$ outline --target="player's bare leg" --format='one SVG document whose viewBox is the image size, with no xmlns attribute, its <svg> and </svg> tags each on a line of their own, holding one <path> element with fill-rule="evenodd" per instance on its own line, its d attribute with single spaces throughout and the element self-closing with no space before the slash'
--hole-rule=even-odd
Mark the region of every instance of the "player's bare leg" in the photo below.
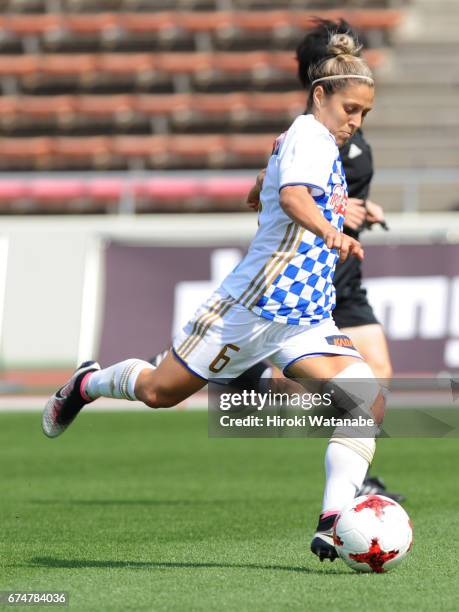
<svg viewBox="0 0 459 612">
<path fill-rule="evenodd" d="M 43 414 L 42 425 L 44 433 L 49 437 L 57 437 L 70 425 L 84 406 L 100 397 L 143 401 L 148 406 L 153 408 L 168 407 L 176 405 L 203 387 L 207 381 L 191 372 L 180 362 L 170 352 L 157 369 L 148 362 L 138 359 L 129 359 L 104 369 L 95 362 L 88 362 L 79 367 L 66 385 L 57 391 L 48 401 Z"/>
<path fill-rule="evenodd" d="M 361 487 L 374 454 L 375 444 L 374 436 L 376 431 L 361 430 L 357 428 L 352 432 L 347 428 L 337 427 L 328 444 L 325 459 L 326 478 L 322 508 L 316 532 L 311 543 L 311 550 L 322 560 L 327 558 L 333 561 L 337 556 L 333 541 L 332 531 L 334 522 L 341 508 L 355 497 L 356 493 Z M 347 356 L 322 356 L 299 360 L 290 366 L 286 373 L 291 378 L 308 380 L 313 379 L 325 380 L 324 390 L 330 388 L 337 406 L 350 414 L 351 410 L 356 407 L 353 397 L 359 397 L 359 407 L 363 407 L 368 416 L 373 418 L 376 423 L 381 423 L 384 415 L 384 396 L 369 366 L 358 358 Z M 349 389 L 349 385 L 355 378 L 356 384 Z M 359 379 L 363 382 L 359 386 Z"/>
<path fill-rule="evenodd" d="M 389 382 L 392 376 L 392 367 L 386 338 L 382 326 L 378 324 L 370 324 L 368 325 L 340 328 L 341 332 L 350 337 L 354 345 L 372 370 L 376 378 L 380 380 Z"/>
<path fill-rule="evenodd" d="M 148 368 L 142 370 L 137 379 L 135 386 L 135 394 L 136 398 L 152 408 L 167 408 L 178 404 L 202 388 L 207 384 L 206 380 L 194 374 L 181 363 L 174 355 L 171 350 L 166 357 L 156 369 Z"/>
</svg>

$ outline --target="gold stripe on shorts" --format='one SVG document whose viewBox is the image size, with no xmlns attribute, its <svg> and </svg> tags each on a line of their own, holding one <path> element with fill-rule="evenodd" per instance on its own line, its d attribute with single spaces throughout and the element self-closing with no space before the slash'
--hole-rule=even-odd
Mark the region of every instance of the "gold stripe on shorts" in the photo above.
<svg viewBox="0 0 459 612">
<path fill-rule="evenodd" d="M 223 318 L 226 314 L 236 302 L 234 299 L 229 303 L 227 303 L 224 307 L 214 314 L 207 318 L 205 326 L 200 332 L 199 334 L 194 337 L 191 343 L 187 348 L 184 354 L 185 359 L 196 347 L 199 343 L 204 337 L 209 329 L 218 318 Z"/>
<path fill-rule="evenodd" d="M 177 352 L 184 350 L 185 346 L 190 340 L 196 334 L 201 321 L 204 317 L 219 306 L 226 298 L 218 298 L 214 303 L 209 306 L 207 310 L 203 312 L 200 316 L 198 316 L 194 322 L 193 327 L 191 332 L 183 341 L 181 345 L 177 348 Z"/>
<path fill-rule="evenodd" d="M 213 305 L 196 320 L 191 334 L 185 339 L 177 350 L 177 354 L 184 359 L 187 357 L 205 335 L 211 326 L 219 317 L 223 317 L 236 302 L 233 297 L 229 297 L 220 300 Z"/>
</svg>

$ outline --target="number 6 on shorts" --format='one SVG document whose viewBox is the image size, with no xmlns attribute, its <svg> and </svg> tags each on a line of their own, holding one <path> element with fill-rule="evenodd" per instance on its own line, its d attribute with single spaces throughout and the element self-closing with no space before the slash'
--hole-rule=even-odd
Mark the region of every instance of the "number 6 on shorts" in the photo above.
<svg viewBox="0 0 459 612">
<path fill-rule="evenodd" d="M 209 364 L 209 370 L 214 373 L 218 373 L 222 371 L 224 367 L 228 364 L 231 359 L 232 358 L 225 353 L 230 349 L 239 353 L 240 349 L 241 348 L 234 344 L 226 344 L 217 355 L 213 361 Z"/>
</svg>

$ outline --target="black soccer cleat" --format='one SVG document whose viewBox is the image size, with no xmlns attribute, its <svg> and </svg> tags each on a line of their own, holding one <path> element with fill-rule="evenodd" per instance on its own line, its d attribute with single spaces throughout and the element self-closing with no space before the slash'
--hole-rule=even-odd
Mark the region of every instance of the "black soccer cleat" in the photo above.
<svg viewBox="0 0 459 612">
<path fill-rule="evenodd" d="M 334 545 L 333 538 L 333 527 L 338 514 L 333 514 L 323 518 L 320 516 L 314 537 L 313 537 L 310 548 L 311 552 L 318 556 L 322 563 L 324 559 L 328 559 L 332 562 L 339 556 Z"/>
<path fill-rule="evenodd" d="M 69 381 L 54 394 L 48 401 L 42 416 L 42 425 L 43 433 L 48 437 L 53 438 L 58 436 L 63 433 L 76 417 L 80 411 L 89 401 L 83 398 L 80 393 L 80 385 L 84 376 L 90 372 L 100 370 L 100 365 L 94 361 L 88 361 L 82 363 L 73 374 Z"/>
<path fill-rule="evenodd" d="M 387 491 L 384 481 L 378 477 L 367 476 L 365 479 L 359 491 L 357 492 L 356 497 L 363 495 L 382 495 L 391 499 L 399 503 L 405 501 L 406 497 L 401 494 Z"/>
</svg>

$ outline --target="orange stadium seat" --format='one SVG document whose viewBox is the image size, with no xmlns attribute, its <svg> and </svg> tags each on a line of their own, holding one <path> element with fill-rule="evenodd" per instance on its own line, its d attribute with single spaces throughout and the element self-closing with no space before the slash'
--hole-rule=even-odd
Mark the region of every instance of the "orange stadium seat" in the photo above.
<svg viewBox="0 0 459 612">
<path fill-rule="evenodd" d="M 276 135 L 233 135 L 227 137 L 227 149 L 233 159 L 238 163 L 238 167 L 243 167 L 247 166 L 252 167 L 257 166 L 264 167 L 271 153 Z"/>
<path fill-rule="evenodd" d="M 293 92 L 273 92 L 268 94 L 260 93 L 255 93 L 250 96 L 250 106 L 255 112 L 271 116 L 282 112 L 291 114 L 289 116 L 296 116 L 304 112 L 306 104 L 306 94 L 302 91 L 295 91 Z"/>
<path fill-rule="evenodd" d="M 53 162 L 54 168 L 85 168 L 89 167 L 100 168 L 107 168 L 111 167 L 111 139 L 108 137 L 61 137 L 53 139 L 52 144 Z"/>
<path fill-rule="evenodd" d="M 61 131 L 74 130 L 96 125 L 128 127 L 134 125 L 148 125 L 148 121 L 153 120 L 158 117 L 167 119 L 167 125 L 180 129 L 209 129 L 209 125 L 218 126 L 224 131 L 230 126 L 262 125 L 266 122 L 268 130 L 276 126 L 283 130 L 291 119 L 304 111 L 305 101 L 305 93 L 296 91 L 283 93 L 258 93 L 238 92 L 227 94 L 169 94 L 161 95 L 141 94 L 97 95 L 77 95 L 0 97 L 0 128 L 10 132 L 26 128 L 41 132 L 52 127 Z"/>
<path fill-rule="evenodd" d="M 18 15 L 6 15 L 0 16 L 0 32 L 12 34 L 18 37 L 27 36 L 40 36 L 54 30 L 58 30 L 62 28 L 62 18 L 60 14 L 52 14 L 36 15 L 32 14 Z"/>
<path fill-rule="evenodd" d="M 155 95 L 142 94 L 132 97 L 132 103 L 134 111 L 150 117 L 160 115 L 169 115 L 182 112 L 187 113 L 191 108 L 194 100 L 194 96 L 190 94 L 162 94 Z"/>
<path fill-rule="evenodd" d="M 0 123 L 1 127 L 7 129 L 14 126 L 16 122 L 16 118 L 18 113 L 19 99 L 15 96 L 0 96 Z"/>
<path fill-rule="evenodd" d="M 0 98 L 0 124 L 11 129 L 26 125 L 30 128 L 44 127 L 44 121 L 58 125 L 69 125 L 76 112 L 76 98 L 69 96 L 10 96 Z"/>
<path fill-rule="evenodd" d="M 112 152 L 115 159 L 121 165 L 138 169 L 148 167 L 169 167 L 170 163 L 170 158 L 168 149 L 169 137 L 165 136 L 117 136 L 112 139 Z"/>
<path fill-rule="evenodd" d="M 93 14 L 70 14 L 63 16 L 63 27 L 67 30 L 68 34 L 73 35 L 89 36 L 106 35 L 114 30 L 120 28 L 122 19 L 120 14 L 112 13 L 97 13 Z"/>
<path fill-rule="evenodd" d="M 162 13 L 130 13 L 120 14 L 120 25 L 128 35 L 157 35 L 162 42 L 172 42 L 174 39 L 179 38 L 185 34 L 183 27 L 176 13 L 172 12 L 166 12 Z"/>
<path fill-rule="evenodd" d="M 197 138 L 194 136 L 177 135 L 169 139 L 169 143 L 168 148 L 171 162 L 169 167 L 179 167 L 200 168 L 208 166 L 211 167 L 224 167 L 226 164 L 225 137 L 221 135 L 201 135 Z"/>
<path fill-rule="evenodd" d="M 52 160 L 52 139 L 47 137 L 40 137 L 36 138 L 0 138 L 0 149 L 2 153 L 0 157 L 0 169 L 37 169 L 49 167 Z"/>
<path fill-rule="evenodd" d="M 131 95 L 110 95 L 112 96 L 102 95 L 96 96 L 92 95 L 74 96 L 75 107 L 79 117 L 83 117 L 91 119 L 125 118 L 126 119 L 134 113 L 135 105 L 135 98 Z"/>
<path fill-rule="evenodd" d="M 58 118 L 74 114 L 76 109 L 75 101 L 69 96 L 52 96 L 48 97 L 34 96 L 23 96 L 17 99 L 18 105 L 18 114 L 21 116 L 27 116 L 38 121 L 46 119 Z"/>
<path fill-rule="evenodd" d="M 151 54 L 144 53 L 122 54 L 108 53 L 97 56 L 96 65 L 97 67 L 96 78 L 103 78 L 113 81 L 120 80 L 124 82 L 127 80 L 134 83 L 142 82 L 147 83 L 153 82 L 157 76 L 156 64 L 158 60 Z"/>
<path fill-rule="evenodd" d="M 41 62 L 41 58 L 37 55 L 0 55 L 0 78 L 7 76 L 13 76 L 18 78 L 22 78 L 37 74 L 39 70 Z"/>
<path fill-rule="evenodd" d="M 106 84 L 122 87 L 130 86 L 174 85 L 174 76 L 187 75 L 193 77 L 199 85 L 207 88 L 219 83 L 230 86 L 233 81 L 247 85 L 251 83 L 265 86 L 277 82 L 290 84 L 296 88 L 296 63 L 292 53 L 288 51 L 267 52 L 263 51 L 247 52 L 185 53 L 148 53 L 56 54 L 34 55 L 0 55 L 0 77 L 9 76 L 18 78 L 29 88 L 34 88 L 40 85 L 60 85 L 72 88 L 79 86 L 86 88 L 96 88 Z M 369 50 L 366 55 L 371 65 L 379 65 L 384 57 L 384 50 Z"/>
<path fill-rule="evenodd" d="M 89 73 L 94 72 L 96 64 L 96 56 L 89 54 L 57 54 L 55 55 L 49 54 L 42 57 L 42 61 L 40 66 L 40 70 L 43 74 L 51 76 L 61 77 L 72 76 L 83 77 Z"/>
<path fill-rule="evenodd" d="M 318 15 L 332 19 L 343 16 L 356 28 L 362 30 L 390 30 L 399 25 L 403 17 L 402 11 L 395 9 L 361 9 L 310 10 L 240 10 L 203 12 L 179 11 L 167 11 L 140 13 L 107 12 L 86 14 L 50 13 L 38 15 L 5 15 L 0 17 L 0 31 L 5 36 L 14 36 L 20 38 L 26 36 L 37 36 L 54 45 L 74 41 L 90 42 L 94 44 L 113 45 L 126 38 L 139 36 L 148 41 L 148 36 L 155 36 L 160 43 L 172 44 L 176 41 L 197 34 L 207 33 L 221 40 L 243 39 L 261 35 L 265 40 L 278 39 L 295 43 L 300 32 L 312 26 L 313 18 Z"/>
<path fill-rule="evenodd" d="M 116 154 L 125 157 L 130 157 L 135 158 L 146 157 L 167 152 L 167 146 L 169 137 L 165 136 L 145 136 L 117 136 L 112 139 L 112 151 Z"/>
</svg>

